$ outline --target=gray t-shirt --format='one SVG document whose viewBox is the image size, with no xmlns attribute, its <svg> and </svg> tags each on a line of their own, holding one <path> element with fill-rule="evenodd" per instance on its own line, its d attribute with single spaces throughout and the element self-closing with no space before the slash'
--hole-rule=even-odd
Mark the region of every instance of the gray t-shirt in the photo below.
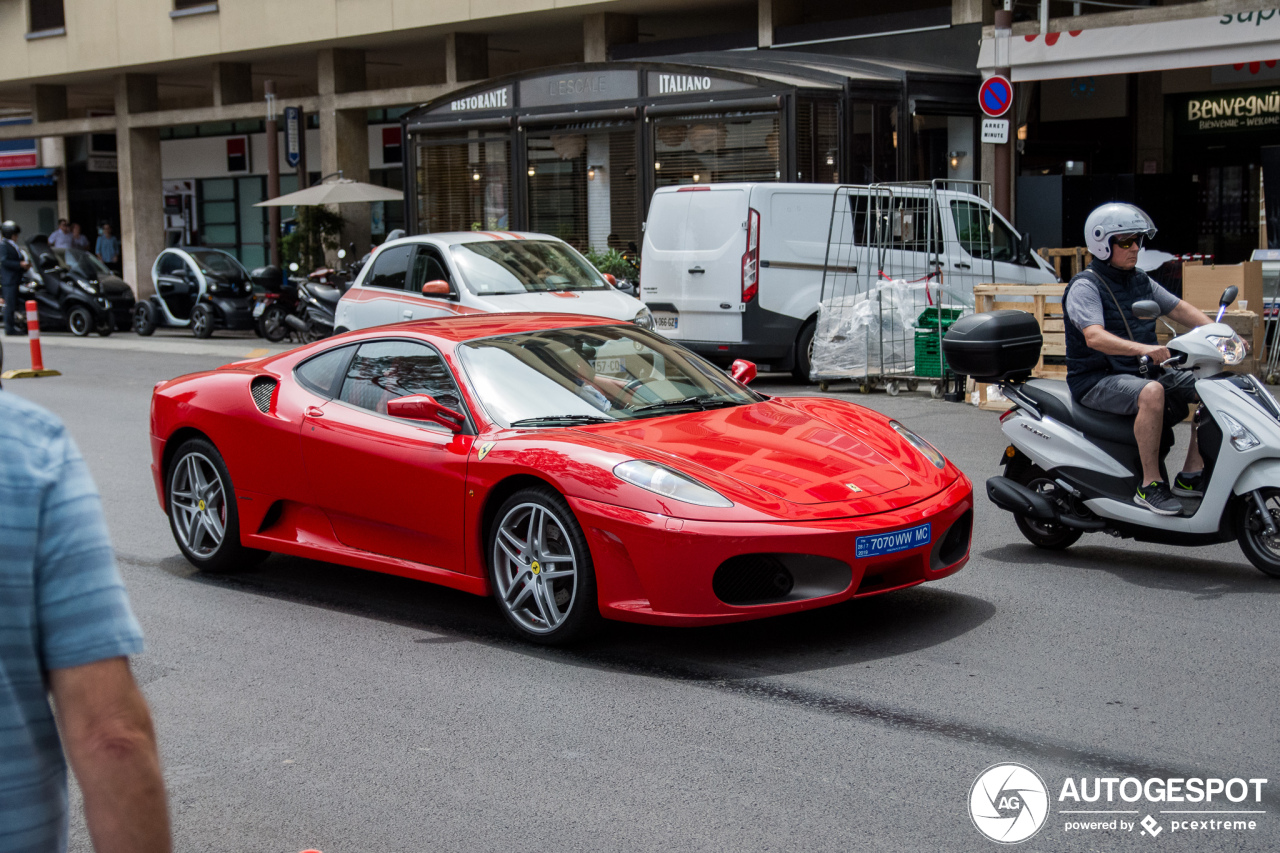
<svg viewBox="0 0 1280 853">
<path fill-rule="evenodd" d="M 1082 275 L 1070 286 L 1066 300 L 1066 311 L 1075 326 L 1082 331 L 1087 327 L 1093 325 L 1105 325 L 1102 299 L 1111 300 L 1111 294 L 1103 293 L 1096 279 L 1091 275 Z M 1162 314 L 1168 314 L 1182 301 L 1153 280 L 1151 282 L 1152 298 L 1159 306 Z"/>
</svg>

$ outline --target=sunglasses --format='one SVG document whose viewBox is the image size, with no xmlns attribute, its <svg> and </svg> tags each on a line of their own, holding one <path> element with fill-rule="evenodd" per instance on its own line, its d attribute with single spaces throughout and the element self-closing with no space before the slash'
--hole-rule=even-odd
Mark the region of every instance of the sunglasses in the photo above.
<svg viewBox="0 0 1280 853">
<path fill-rule="evenodd" d="M 1136 244 L 1138 248 L 1142 248 L 1144 244 L 1144 238 L 1141 234 L 1131 237 L 1113 240 L 1112 245 L 1117 248 L 1124 249 L 1130 249 Z"/>
</svg>

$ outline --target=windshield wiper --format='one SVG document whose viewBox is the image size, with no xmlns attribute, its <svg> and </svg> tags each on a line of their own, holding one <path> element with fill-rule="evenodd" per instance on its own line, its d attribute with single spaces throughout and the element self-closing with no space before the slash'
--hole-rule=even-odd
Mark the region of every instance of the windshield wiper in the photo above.
<svg viewBox="0 0 1280 853">
<path fill-rule="evenodd" d="M 582 414 L 565 414 L 534 417 L 517 420 L 511 423 L 511 427 L 549 425 L 560 423 L 569 424 L 602 423 L 609 423 L 616 422 L 616 419 L 599 416 Z"/>
<path fill-rule="evenodd" d="M 703 396 L 692 396 L 677 400 L 650 404 L 631 410 L 634 414 L 668 409 L 687 408 L 691 407 L 703 410 L 741 405 L 736 401 Z"/>
</svg>

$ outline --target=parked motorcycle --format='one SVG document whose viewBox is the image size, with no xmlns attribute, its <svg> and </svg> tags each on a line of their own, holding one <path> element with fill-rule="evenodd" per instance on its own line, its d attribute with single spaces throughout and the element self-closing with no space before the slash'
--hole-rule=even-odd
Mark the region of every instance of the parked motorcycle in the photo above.
<svg viewBox="0 0 1280 853">
<path fill-rule="evenodd" d="M 304 279 L 297 278 L 297 300 L 294 312 L 283 317 L 285 324 L 305 342 L 320 340 L 333 334 L 337 304 L 342 295 L 350 284 L 332 268 L 319 268 L 311 273 Z M 298 271 L 297 262 L 290 264 L 291 271 Z M 345 250 L 339 250 L 339 258 L 345 257 Z"/>
<path fill-rule="evenodd" d="M 1248 347 L 1228 325 L 1216 321 L 1169 340 L 1170 358 L 1158 367 L 1191 372 L 1202 405 L 1197 414 L 1199 450 L 1205 462 L 1204 497 L 1178 496 L 1184 505 L 1180 516 L 1161 516 L 1131 502 L 1141 469 L 1131 416 L 1111 415 L 1074 403 L 1065 381 L 1026 380 L 1038 358 L 1042 340 L 1036 320 L 1022 311 L 995 311 L 965 317 L 953 324 L 941 345 L 952 369 L 982 382 L 997 383 L 1014 406 L 1001 417 L 1001 429 L 1011 442 L 1002 459 L 1004 475 L 987 480 L 987 494 L 994 504 L 1014 514 L 1018 528 L 1030 542 L 1045 549 L 1066 549 L 1086 532 L 1104 532 L 1119 537 L 1184 546 L 1203 545 L 1236 540 L 1251 563 L 1266 574 L 1280 578 L 1280 404 L 1255 376 L 1224 373 L 1223 366 L 1239 364 L 1247 355 Z M 1161 312 L 1154 301 L 1134 302 L 1133 313 L 1141 319 L 1155 319 Z M 1166 427 L 1160 455 L 1161 474 L 1168 479 L 1164 459 L 1172 443 L 1172 428 Z M 1217 321 L 1238 293 L 1233 285 L 1223 294 Z M 1157 366 L 1144 359 L 1151 376 Z"/>
<path fill-rule="evenodd" d="M 86 336 L 92 331 L 106 337 L 116 330 L 129 328 L 131 313 L 135 304 L 134 294 L 129 285 L 119 278 L 94 255 L 77 248 L 58 249 L 52 248 L 42 234 L 27 241 L 24 254 L 31 265 L 19 287 L 19 302 L 36 301 L 41 330 L 67 329 L 77 336 Z"/>
<path fill-rule="evenodd" d="M 285 275 L 279 267 L 269 265 L 253 269 L 249 274 L 255 288 L 255 299 L 253 314 L 257 334 L 271 342 L 280 342 L 290 335 L 290 328 L 285 321 L 287 317 L 296 311 L 298 297 L 297 282 Z"/>
</svg>

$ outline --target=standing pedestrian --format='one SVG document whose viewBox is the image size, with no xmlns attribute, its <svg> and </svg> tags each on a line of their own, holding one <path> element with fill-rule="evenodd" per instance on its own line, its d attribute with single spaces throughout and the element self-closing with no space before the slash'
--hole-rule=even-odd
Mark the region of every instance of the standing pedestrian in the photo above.
<svg viewBox="0 0 1280 853">
<path fill-rule="evenodd" d="M 82 233 L 81 226 L 77 223 L 71 223 L 72 246 L 77 249 L 88 250 L 90 247 L 89 238 Z"/>
<path fill-rule="evenodd" d="M 142 638 L 115 565 L 99 497 L 81 455 L 60 421 L 53 414 L 6 391 L 0 393 L 0 514 L 4 532 L 0 539 L 0 788 L 0 853 L 26 851 L 66 852 L 68 840 L 67 760 L 79 781 L 87 827 L 95 850 L 169 853 L 168 816 L 153 727 L 147 706 L 132 676 L 126 656 L 142 651 Z"/>
<path fill-rule="evenodd" d="M 21 252 L 14 239 L 20 232 L 20 227 L 14 222 L 10 220 L 0 224 L 0 294 L 3 298 L 3 322 L 5 335 L 26 335 L 25 315 L 20 310 L 18 289 L 24 274 L 31 264 L 24 260 Z"/>
<path fill-rule="evenodd" d="M 112 226 L 108 223 L 104 223 L 102 227 L 102 233 L 96 240 L 95 253 L 106 265 L 114 270 L 120 258 L 120 240 L 113 235 Z"/>
<path fill-rule="evenodd" d="M 58 228 L 48 237 L 48 241 L 51 247 L 57 249 L 64 249 L 69 248 L 73 245 L 72 240 L 73 240 L 70 226 L 68 220 L 64 219 L 58 219 Z"/>
</svg>

